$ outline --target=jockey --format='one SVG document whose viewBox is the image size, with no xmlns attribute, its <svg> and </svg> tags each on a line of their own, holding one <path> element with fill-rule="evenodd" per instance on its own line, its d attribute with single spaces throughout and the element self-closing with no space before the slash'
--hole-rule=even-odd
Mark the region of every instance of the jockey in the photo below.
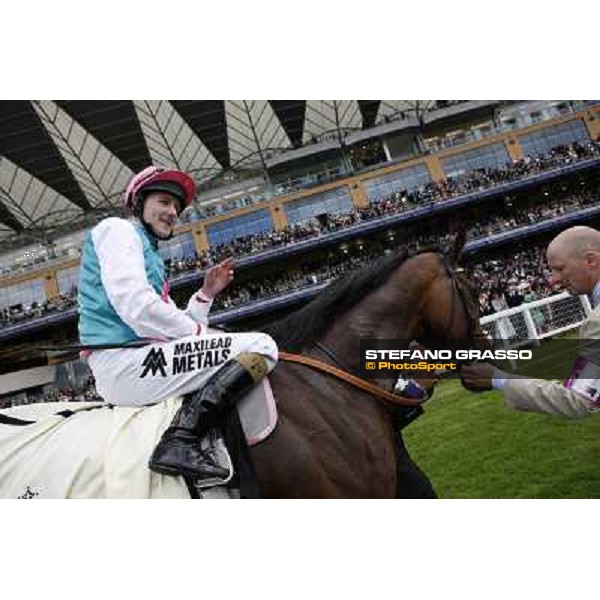
<svg viewBox="0 0 600 600">
<path fill-rule="evenodd" d="M 112 217 L 103 220 L 87 234 L 81 261 L 79 293 L 79 331 L 81 343 L 92 348 L 87 358 L 101 396 L 110 404 L 136 406 L 154 404 L 175 395 L 187 395 L 169 428 L 164 433 L 150 460 L 150 468 L 159 473 L 190 476 L 198 479 L 227 477 L 228 471 L 220 466 L 215 457 L 213 434 L 201 448 L 200 440 L 217 424 L 217 417 L 230 407 L 275 367 L 278 356 L 277 346 L 271 337 L 262 333 L 213 333 L 208 331 L 208 316 L 214 297 L 233 281 L 233 259 L 227 259 L 209 269 L 205 275 L 202 288 L 191 297 L 185 310 L 180 310 L 170 298 L 163 261 L 158 250 L 158 242 L 171 239 L 176 220 L 182 211 L 192 203 L 196 190 L 193 179 L 181 171 L 151 166 L 132 177 L 124 196 L 124 206 L 131 220 Z M 126 348 L 127 343 L 149 341 L 147 346 Z M 98 345 L 114 345 L 116 349 L 92 350 Z"/>
</svg>

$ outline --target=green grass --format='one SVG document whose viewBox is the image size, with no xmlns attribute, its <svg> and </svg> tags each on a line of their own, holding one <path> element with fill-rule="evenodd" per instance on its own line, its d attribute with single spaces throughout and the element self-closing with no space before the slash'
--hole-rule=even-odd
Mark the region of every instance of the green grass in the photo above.
<svg viewBox="0 0 600 600">
<path fill-rule="evenodd" d="M 404 430 L 404 437 L 412 457 L 427 474 L 441 498 L 600 498 L 600 470 L 597 465 L 600 454 L 600 415 L 581 420 L 567 420 L 546 415 L 514 411 L 505 407 L 502 395 L 495 391 L 476 394 L 466 391 L 457 380 L 440 382 L 433 398 L 426 407 L 426 413 Z"/>
<path fill-rule="evenodd" d="M 521 375 L 528 375 L 532 377 L 538 377 L 563 380 L 567 378 L 572 368 L 574 358 L 577 353 L 578 343 L 576 335 L 571 333 L 542 341 L 541 346 L 529 348 L 533 351 L 533 357 L 531 361 L 516 361 L 514 369 L 508 361 L 498 361 L 498 367 L 504 370 L 516 372 Z"/>
</svg>

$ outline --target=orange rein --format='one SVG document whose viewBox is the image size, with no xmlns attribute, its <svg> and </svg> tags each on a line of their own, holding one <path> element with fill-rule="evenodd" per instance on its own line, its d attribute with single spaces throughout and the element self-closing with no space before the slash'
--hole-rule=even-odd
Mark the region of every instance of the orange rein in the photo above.
<svg viewBox="0 0 600 600">
<path fill-rule="evenodd" d="M 279 352 L 279 359 L 288 362 L 304 365 L 314 369 L 331 375 L 346 382 L 355 387 L 374 396 L 388 401 L 396 405 L 409 406 L 418 406 L 423 404 L 424 400 L 413 400 L 388 391 L 378 386 L 367 381 L 319 360 L 308 356 L 284 352 Z"/>
</svg>

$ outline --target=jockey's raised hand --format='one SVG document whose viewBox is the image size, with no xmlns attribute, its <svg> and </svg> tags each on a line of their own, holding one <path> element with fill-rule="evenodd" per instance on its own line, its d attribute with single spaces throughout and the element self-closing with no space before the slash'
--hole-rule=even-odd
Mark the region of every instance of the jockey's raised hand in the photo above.
<svg viewBox="0 0 600 600">
<path fill-rule="evenodd" d="M 210 299 L 214 298 L 218 294 L 226 287 L 230 284 L 234 277 L 234 259 L 230 257 L 215 265 L 206 272 L 203 285 L 201 292 Z"/>
</svg>

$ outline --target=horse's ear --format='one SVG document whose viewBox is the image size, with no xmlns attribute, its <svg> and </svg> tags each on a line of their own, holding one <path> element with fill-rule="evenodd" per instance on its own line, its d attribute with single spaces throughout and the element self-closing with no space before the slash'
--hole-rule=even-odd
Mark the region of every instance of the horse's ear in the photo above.
<svg viewBox="0 0 600 600">
<path fill-rule="evenodd" d="M 453 267 L 457 266 L 460 260 L 461 254 L 466 242 L 466 228 L 463 223 L 457 227 L 450 247 L 449 256 L 450 262 Z"/>
</svg>

